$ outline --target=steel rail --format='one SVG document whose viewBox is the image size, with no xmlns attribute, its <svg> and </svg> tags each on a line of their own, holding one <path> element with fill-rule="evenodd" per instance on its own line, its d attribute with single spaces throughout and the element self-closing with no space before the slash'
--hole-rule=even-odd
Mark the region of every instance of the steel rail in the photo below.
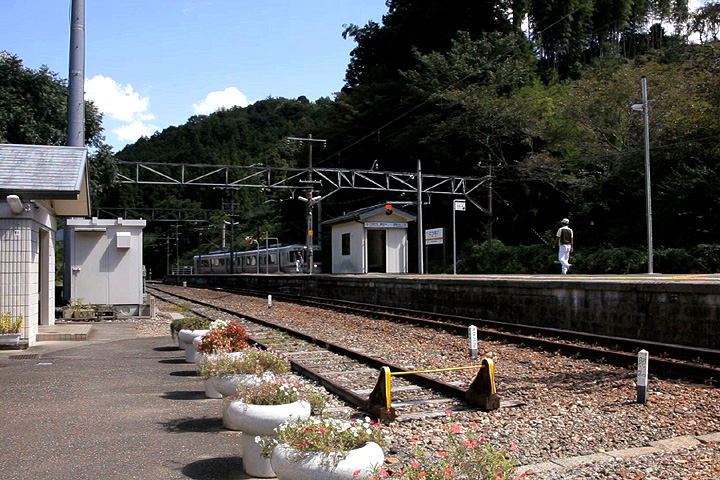
<svg viewBox="0 0 720 480">
<path fill-rule="evenodd" d="M 199 300 L 187 298 L 154 286 L 148 288 L 186 301 L 190 300 L 194 303 L 226 313 L 240 317 L 254 323 L 284 332 L 302 340 L 330 351 L 353 359 L 370 367 L 380 370 L 384 366 L 388 367 L 394 372 L 403 372 L 405 379 L 417 385 L 459 400 L 464 401 L 467 391 L 457 386 L 428 376 L 421 373 L 415 373 L 405 368 L 383 360 L 368 356 L 356 351 L 273 322 L 249 316 L 232 309 L 223 307 Z M 360 409 L 369 413 L 369 402 L 367 398 L 361 396 L 324 376 L 310 367 L 294 360 L 290 360 L 295 370 L 311 379 L 315 380 L 328 390 Z M 260 342 L 253 339 L 258 345 L 267 346 Z"/>
<path fill-rule="evenodd" d="M 430 313 L 420 311 L 309 297 L 273 293 L 274 300 L 282 300 L 349 313 L 376 316 L 400 322 L 417 324 L 426 327 L 443 330 L 458 335 L 467 335 L 469 324 L 481 324 L 509 331 L 501 331 L 485 328 L 478 328 L 478 336 L 539 348 L 549 351 L 557 351 L 570 356 L 575 355 L 594 360 L 604 361 L 619 366 L 628 367 L 637 363 L 637 354 L 618 351 L 621 344 L 626 350 L 647 349 L 677 358 L 692 359 L 701 358 L 707 363 L 716 365 L 720 363 L 720 351 L 714 350 L 615 337 L 611 337 L 551 328 L 530 326 L 487 320 Z M 686 378 L 717 386 L 720 379 L 720 369 L 712 366 L 669 360 L 653 356 L 649 366 L 649 371 L 656 375 L 668 378 Z M 579 341 L 589 344 L 605 345 L 605 348 L 567 343 L 534 336 L 511 332 L 512 330 L 544 336 L 561 338 L 567 341 Z M 418 317 L 423 315 L 446 319 L 446 321 L 432 320 Z M 225 289 L 227 292 L 242 293 L 243 289 Z M 450 320 L 460 320 L 463 324 L 449 323 Z M 415 316 L 403 315 L 397 312 L 411 313 Z M 255 292 L 255 296 L 263 296 L 262 292 Z"/>
</svg>

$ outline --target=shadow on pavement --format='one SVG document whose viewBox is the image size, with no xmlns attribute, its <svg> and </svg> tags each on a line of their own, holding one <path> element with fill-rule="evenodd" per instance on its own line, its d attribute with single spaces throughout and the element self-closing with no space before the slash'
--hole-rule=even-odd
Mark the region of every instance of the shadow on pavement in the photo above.
<svg viewBox="0 0 720 480">
<path fill-rule="evenodd" d="M 198 418 L 189 418 L 185 417 L 160 423 L 166 431 L 173 433 L 194 432 L 219 432 L 224 430 L 222 422 L 222 418 L 216 417 L 210 418 L 206 417 Z"/>
<path fill-rule="evenodd" d="M 242 462 L 242 458 L 238 456 L 236 457 L 227 457 L 213 458 L 196 461 L 189 464 L 182 468 L 182 474 L 190 478 L 197 480 L 237 480 L 250 478 L 243 473 Z"/>
<path fill-rule="evenodd" d="M 166 347 L 159 347 L 153 348 L 153 350 L 159 352 L 178 351 L 182 350 L 180 347 L 176 346 L 168 346 Z"/>
<path fill-rule="evenodd" d="M 158 363 L 165 364 L 185 364 L 187 363 L 184 358 L 178 358 L 174 359 L 167 359 L 159 360 Z"/>
<path fill-rule="evenodd" d="M 204 391 L 173 391 L 169 392 L 165 392 L 161 397 L 162 398 L 172 400 L 203 400 L 207 398 Z"/>
<path fill-rule="evenodd" d="M 172 376 L 185 377 L 194 377 L 198 376 L 198 372 L 197 371 L 189 370 L 184 370 L 180 371 L 171 372 L 168 374 Z"/>
</svg>

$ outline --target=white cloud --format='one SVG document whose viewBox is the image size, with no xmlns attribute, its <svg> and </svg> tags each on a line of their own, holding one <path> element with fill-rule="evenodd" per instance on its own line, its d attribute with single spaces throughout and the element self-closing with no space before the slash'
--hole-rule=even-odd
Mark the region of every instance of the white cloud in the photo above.
<svg viewBox="0 0 720 480">
<path fill-rule="evenodd" d="M 92 100 L 107 120 L 113 120 L 124 125 L 111 130 L 121 141 L 134 142 L 142 136 L 150 136 L 160 128 L 147 122 L 156 117 L 148 111 L 149 105 L 149 98 L 140 96 L 130 84 L 122 85 L 111 78 L 99 75 L 85 81 L 85 95 L 88 100 Z"/>
<path fill-rule="evenodd" d="M 141 122 L 135 122 L 112 130 L 121 141 L 134 142 L 143 136 L 150 137 L 155 131 L 159 130 L 159 127 Z"/>
<path fill-rule="evenodd" d="M 193 108 L 196 114 L 209 114 L 214 112 L 221 108 L 231 108 L 237 106 L 246 107 L 249 103 L 245 95 L 235 87 L 230 87 L 222 91 L 216 91 L 208 94 L 203 101 L 193 105 Z"/>
<path fill-rule="evenodd" d="M 141 97 L 138 93 L 134 91 L 131 85 L 123 85 L 118 83 L 110 77 L 106 77 L 98 75 L 86 81 L 85 86 L 86 97 L 94 102 L 98 107 L 102 113 L 113 119 L 125 122 L 132 122 L 136 120 L 136 116 L 147 111 L 149 104 L 149 99 L 146 97 Z"/>
</svg>

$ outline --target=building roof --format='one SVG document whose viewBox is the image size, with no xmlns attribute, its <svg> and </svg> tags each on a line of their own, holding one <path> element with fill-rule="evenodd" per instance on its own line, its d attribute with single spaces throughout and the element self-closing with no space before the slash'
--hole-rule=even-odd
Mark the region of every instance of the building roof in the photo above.
<svg viewBox="0 0 720 480">
<path fill-rule="evenodd" d="M 384 203 L 383 205 L 369 207 L 357 210 L 335 218 L 322 222 L 323 225 L 331 225 L 353 221 L 362 221 L 370 217 L 386 212 L 386 207 Z M 393 207 L 393 215 L 401 217 L 406 221 L 416 221 L 416 216 L 409 213 L 396 207 Z"/>
<path fill-rule="evenodd" d="M 81 147 L 4 144 L 0 144 L 0 199 L 11 194 L 17 195 L 24 200 L 52 200 L 57 215 L 67 215 L 88 216 L 90 208 L 87 171 L 87 148 Z"/>
</svg>

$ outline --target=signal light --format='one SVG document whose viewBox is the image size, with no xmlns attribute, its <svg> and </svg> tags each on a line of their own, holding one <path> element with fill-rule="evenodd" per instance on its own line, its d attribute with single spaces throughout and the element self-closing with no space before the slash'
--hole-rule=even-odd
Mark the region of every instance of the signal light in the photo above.
<svg viewBox="0 0 720 480">
<path fill-rule="evenodd" d="M 386 207 L 386 212 L 385 210 L 386 215 L 391 215 L 393 212 L 393 206 L 390 204 L 386 204 L 385 209 Z"/>
</svg>

